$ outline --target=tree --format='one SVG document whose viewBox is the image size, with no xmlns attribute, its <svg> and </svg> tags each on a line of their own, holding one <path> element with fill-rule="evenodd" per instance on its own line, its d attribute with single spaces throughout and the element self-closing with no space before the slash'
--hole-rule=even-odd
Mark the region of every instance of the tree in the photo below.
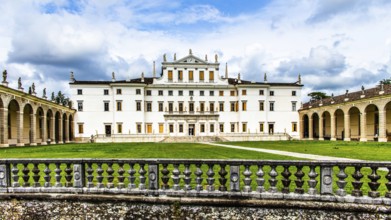
<svg viewBox="0 0 391 220">
<path fill-rule="evenodd" d="M 384 84 L 387 85 L 391 84 L 391 79 L 384 79 L 380 81 L 380 84 Z"/>
<path fill-rule="evenodd" d="M 65 96 L 60 90 L 55 97 L 54 98 L 54 99 L 57 104 L 61 104 L 65 106 L 68 105 L 68 104 L 70 101 L 68 97 L 65 97 Z M 54 93 L 52 93 L 52 98 L 53 100 Z"/>
<path fill-rule="evenodd" d="M 327 93 L 321 92 L 312 92 L 307 95 L 311 97 L 311 100 L 319 100 L 331 97 L 325 94 Z"/>
</svg>

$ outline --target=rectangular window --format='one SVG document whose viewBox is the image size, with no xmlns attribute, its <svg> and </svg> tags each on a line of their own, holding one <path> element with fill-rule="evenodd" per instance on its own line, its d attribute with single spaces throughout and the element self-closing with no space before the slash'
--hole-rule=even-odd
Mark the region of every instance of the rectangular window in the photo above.
<svg viewBox="0 0 391 220">
<path fill-rule="evenodd" d="M 147 112 L 152 112 L 152 102 L 147 102 L 146 108 L 147 106 Z"/>
<path fill-rule="evenodd" d="M 242 123 L 242 132 L 247 132 L 247 123 Z"/>
<path fill-rule="evenodd" d="M 214 91 L 209 91 L 210 95 L 209 93 L 209 96 L 214 96 Z"/>
<path fill-rule="evenodd" d="M 152 125 L 153 124 L 150 123 L 146 124 L 146 131 L 149 135 L 150 134 L 152 133 Z"/>
<path fill-rule="evenodd" d="M 164 133 L 164 124 L 160 123 L 159 126 L 159 132 L 160 134 Z"/>
<path fill-rule="evenodd" d="M 200 132 L 203 133 L 205 132 L 205 124 L 200 124 Z"/>
<path fill-rule="evenodd" d="M 117 95 L 121 95 L 122 93 L 122 89 L 116 89 L 116 93 Z"/>
<path fill-rule="evenodd" d="M 173 103 L 171 102 L 169 102 L 169 112 L 173 112 Z"/>
<path fill-rule="evenodd" d="M 189 71 L 188 74 L 189 81 L 193 81 L 194 77 L 193 71 Z"/>
<path fill-rule="evenodd" d="M 171 90 L 169 90 L 168 93 L 169 96 L 173 96 L 173 91 Z"/>
<path fill-rule="evenodd" d="M 82 89 L 77 89 L 77 95 L 82 95 L 83 93 Z"/>
<path fill-rule="evenodd" d="M 292 91 L 292 96 L 296 96 L 296 91 Z"/>
<path fill-rule="evenodd" d="M 209 110 L 210 112 L 214 112 L 214 103 L 212 102 L 209 103 L 210 107 L 209 105 Z"/>
<path fill-rule="evenodd" d="M 174 125 L 173 124 L 169 124 L 169 132 L 172 133 L 174 132 Z"/>
<path fill-rule="evenodd" d="M 263 95 L 262 96 L 264 95 L 264 90 L 259 90 L 259 95 Z"/>
<path fill-rule="evenodd" d="M 83 111 L 83 102 L 79 101 L 78 104 L 78 111 Z"/>
<path fill-rule="evenodd" d="M 181 102 L 178 103 L 178 108 L 179 112 L 183 112 L 183 103 Z"/>
<path fill-rule="evenodd" d="M 261 101 L 259 103 L 259 111 L 264 111 L 264 103 L 265 102 Z"/>
<path fill-rule="evenodd" d="M 179 133 L 183 133 L 183 124 L 179 124 Z"/>
<path fill-rule="evenodd" d="M 189 110 L 190 112 L 194 112 L 194 103 L 192 102 L 190 103 L 189 104 Z"/>
<path fill-rule="evenodd" d="M 204 91 L 202 89 L 200 92 L 200 96 L 204 96 Z"/>
<path fill-rule="evenodd" d="M 209 71 L 209 81 L 214 81 L 214 71 Z"/>
<path fill-rule="evenodd" d="M 109 111 L 109 102 L 104 102 L 104 111 L 107 111 L 105 112 Z"/>
<path fill-rule="evenodd" d="M 117 133 L 121 134 L 122 132 L 122 124 L 117 124 Z"/>
<path fill-rule="evenodd" d="M 235 112 L 236 111 L 235 108 L 235 102 L 231 102 L 230 104 L 230 108 L 231 112 Z"/>
<path fill-rule="evenodd" d="M 234 133 L 235 131 L 235 123 L 231 123 L 231 133 Z"/>
<path fill-rule="evenodd" d="M 247 90 L 242 90 L 242 96 L 248 95 L 247 94 Z"/>
<path fill-rule="evenodd" d="M 194 91 L 192 90 L 189 91 L 189 96 L 194 96 Z"/>
<path fill-rule="evenodd" d="M 201 102 L 200 105 L 200 112 L 204 112 L 205 107 L 203 102 Z"/>
<path fill-rule="evenodd" d="M 297 132 L 297 123 L 296 122 L 292 122 L 292 132 Z"/>
<path fill-rule="evenodd" d="M 219 130 L 222 134 L 224 131 L 224 124 L 222 123 L 220 124 L 219 125 Z"/>
<path fill-rule="evenodd" d="M 214 133 L 215 127 L 214 129 L 214 124 L 210 124 L 210 133 Z"/>
<path fill-rule="evenodd" d="M 230 91 L 230 96 L 235 96 L 235 91 Z"/>
<path fill-rule="evenodd" d="M 178 92 L 178 96 L 183 96 L 183 90 L 179 90 Z"/>
<path fill-rule="evenodd" d="M 117 107 L 117 111 L 122 111 L 122 101 L 117 101 L 116 104 Z"/>
<path fill-rule="evenodd" d="M 274 91 L 271 91 L 269 92 L 270 96 L 274 96 Z"/>
<path fill-rule="evenodd" d="M 139 122 L 136 126 L 137 130 L 137 133 L 142 133 L 142 128 L 140 123 Z"/>
<path fill-rule="evenodd" d="M 84 124 L 78 124 L 78 132 L 79 134 L 83 134 L 84 132 Z"/>
<path fill-rule="evenodd" d="M 292 102 L 292 111 L 296 111 L 296 102 Z"/>
<path fill-rule="evenodd" d="M 151 96 L 152 95 L 152 91 L 151 90 L 147 90 L 146 92 L 146 96 Z"/>
<path fill-rule="evenodd" d="M 184 71 L 180 70 L 178 72 L 178 80 L 181 81 L 183 80 L 183 72 Z"/>
<path fill-rule="evenodd" d="M 260 132 L 264 132 L 264 123 L 260 123 L 259 126 L 259 130 Z"/>
<path fill-rule="evenodd" d="M 168 80 L 171 81 L 173 80 L 173 72 L 174 71 L 170 70 L 168 72 Z"/>
<path fill-rule="evenodd" d="M 136 111 L 141 111 L 141 101 L 137 101 L 136 104 Z"/>
<path fill-rule="evenodd" d="M 270 108 L 269 109 L 270 111 L 274 111 L 274 102 L 270 102 L 269 105 L 270 103 Z"/>
<path fill-rule="evenodd" d="M 220 102 L 219 105 L 219 111 L 222 112 L 224 111 L 224 102 Z"/>
<path fill-rule="evenodd" d="M 204 71 L 200 71 L 199 74 L 199 79 L 200 81 L 204 81 Z"/>
<path fill-rule="evenodd" d="M 159 96 L 163 96 L 163 90 L 159 90 L 158 93 Z"/>
<path fill-rule="evenodd" d="M 159 112 L 163 112 L 163 102 L 159 102 L 158 105 L 158 110 Z"/>
<path fill-rule="evenodd" d="M 141 89 L 136 89 L 136 95 L 141 95 Z"/>
<path fill-rule="evenodd" d="M 109 95 L 109 90 L 108 89 L 104 89 L 104 95 Z"/>
<path fill-rule="evenodd" d="M 247 101 L 242 101 L 242 111 L 246 111 L 247 109 Z"/>
<path fill-rule="evenodd" d="M 220 90 L 222 91 L 219 91 L 219 96 L 224 96 L 224 91 Z"/>
</svg>

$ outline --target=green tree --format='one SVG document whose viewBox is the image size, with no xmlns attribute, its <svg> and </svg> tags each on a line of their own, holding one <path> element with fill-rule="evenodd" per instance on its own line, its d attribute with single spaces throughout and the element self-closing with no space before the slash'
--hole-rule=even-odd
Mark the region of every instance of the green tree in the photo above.
<svg viewBox="0 0 391 220">
<path fill-rule="evenodd" d="M 312 92 L 307 95 L 311 97 L 311 100 L 319 100 L 331 97 L 326 94 L 327 93 L 321 92 Z"/>
<path fill-rule="evenodd" d="M 391 79 L 384 79 L 380 81 L 380 84 L 387 84 L 387 85 L 391 84 Z"/>
<path fill-rule="evenodd" d="M 68 97 L 64 96 L 66 95 L 64 94 L 60 91 L 56 94 L 58 95 L 54 97 L 54 99 L 57 104 L 68 105 L 70 101 Z M 54 93 L 51 94 L 54 95 Z"/>
</svg>

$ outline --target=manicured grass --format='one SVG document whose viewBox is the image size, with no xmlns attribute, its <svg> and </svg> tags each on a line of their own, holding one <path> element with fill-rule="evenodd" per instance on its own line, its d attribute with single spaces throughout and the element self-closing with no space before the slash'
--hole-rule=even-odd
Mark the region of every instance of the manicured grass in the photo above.
<svg viewBox="0 0 391 220">
<path fill-rule="evenodd" d="M 382 161 L 391 161 L 391 143 L 367 142 L 357 142 L 353 141 L 349 142 L 339 141 L 271 141 L 269 142 L 230 142 L 228 143 L 224 142 L 223 144 L 235 145 L 248 147 L 269 149 L 286 151 L 310 154 L 338 157 L 357 159 L 365 160 Z"/>
<path fill-rule="evenodd" d="M 274 160 L 298 160 L 301 158 L 296 158 L 263 153 L 224 148 L 217 147 L 203 144 L 183 143 L 115 143 L 99 144 L 95 143 L 93 144 L 72 144 L 54 145 L 27 147 L 16 147 L 0 148 L 0 158 L 165 158 L 198 159 L 251 159 Z"/>
</svg>

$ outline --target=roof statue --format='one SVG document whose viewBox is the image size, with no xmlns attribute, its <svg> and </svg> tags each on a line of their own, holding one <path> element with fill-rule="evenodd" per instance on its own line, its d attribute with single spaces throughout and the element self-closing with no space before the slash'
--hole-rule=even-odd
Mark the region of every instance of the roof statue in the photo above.
<svg viewBox="0 0 391 220">
<path fill-rule="evenodd" d="M 42 97 L 46 99 L 47 98 L 46 95 L 46 88 L 43 89 L 43 93 Z"/>
<path fill-rule="evenodd" d="M 363 95 L 365 93 L 364 89 L 365 91 L 365 89 L 363 85 L 362 84 L 361 90 Z"/>
<path fill-rule="evenodd" d="M 346 90 L 345 96 L 348 96 L 349 90 Z"/>
<path fill-rule="evenodd" d="M 380 83 L 381 89 L 381 91 L 384 91 L 384 83 L 382 82 Z"/>
<path fill-rule="evenodd" d="M 163 62 L 166 62 L 167 61 L 166 54 L 163 54 Z"/>
<path fill-rule="evenodd" d="M 225 78 L 228 78 L 228 66 L 226 61 L 225 75 Z"/>
<path fill-rule="evenodd" d="M 153 78 L 157 77 L 156 76 L 156 70 L 155 65 L 155 61 L 153 61 Z"/>
<path fill-rule="evenodd" d="M 3 73 L 3 82 L 7 82 L 7 70 L 4 70 Z"/>
<path fill-rule="evenodd" d="M 32 94 L 36 94 L 35 89 L 35 84 L 33 82 L 31 87 L 32 89 Z"/>
<path fill-rule="evenodd" d="M 174 53 L 174 61 L 176 61 L 176 53 Z"/>
<path fill-rule="evenodd" d="M 267 73 L 265 71 L 264 76 L 264 82 L 267 82 Z"/>
<path fill-rule="evenodd" d="M 298 84 L 301 84 L 301 74 L 299 72 L 298 79 Z"/>
<path fill-rule="evenodd" d="M 21 77 L 19 77 L 18 80 L 18 89 L 23 90 L 22 86 Z"/>
<path fill-rule="evenodd" d="M 141 75 L 141 82 L 144 82 L 144 72 L 142 72 Z"/>
<path fill-rule="evenodd" d="M 207 54 L 205 56 L 205 61 L 208 61 Z"/>
<path fill-rule="evenodd" d="M 215 54 L 215 63 L 218 63 L 218 56 L 219 55 Z"/>
<path fill-rule="evenodd" d="M 117 80 L 115 78 L 115 72 L 112 72 L 112 81 L 113 81 Z"/>
<path fill-rule="evenodd" d="M 189 55 L 192 55 L 192 49 L 189 49 Z"/>
<path fill-rule="evenodd" d="M 75 80 L 73 71 L 71 71 L 70 74 L 70 80 L 71 82 L 75 82 Z"/>
<path fill-rule="evenodd" d="M 238 74 L 238 79 L 237 77 L 238 83 L 241 83 L 241 76 L 239 72 Z"/>
<path fill-rule="evenodd" d="M 28 90 L 28 94 L 32 95 L 30 94 L 32 94 L 32 90 L 31 85 Z"/>
</svg>

